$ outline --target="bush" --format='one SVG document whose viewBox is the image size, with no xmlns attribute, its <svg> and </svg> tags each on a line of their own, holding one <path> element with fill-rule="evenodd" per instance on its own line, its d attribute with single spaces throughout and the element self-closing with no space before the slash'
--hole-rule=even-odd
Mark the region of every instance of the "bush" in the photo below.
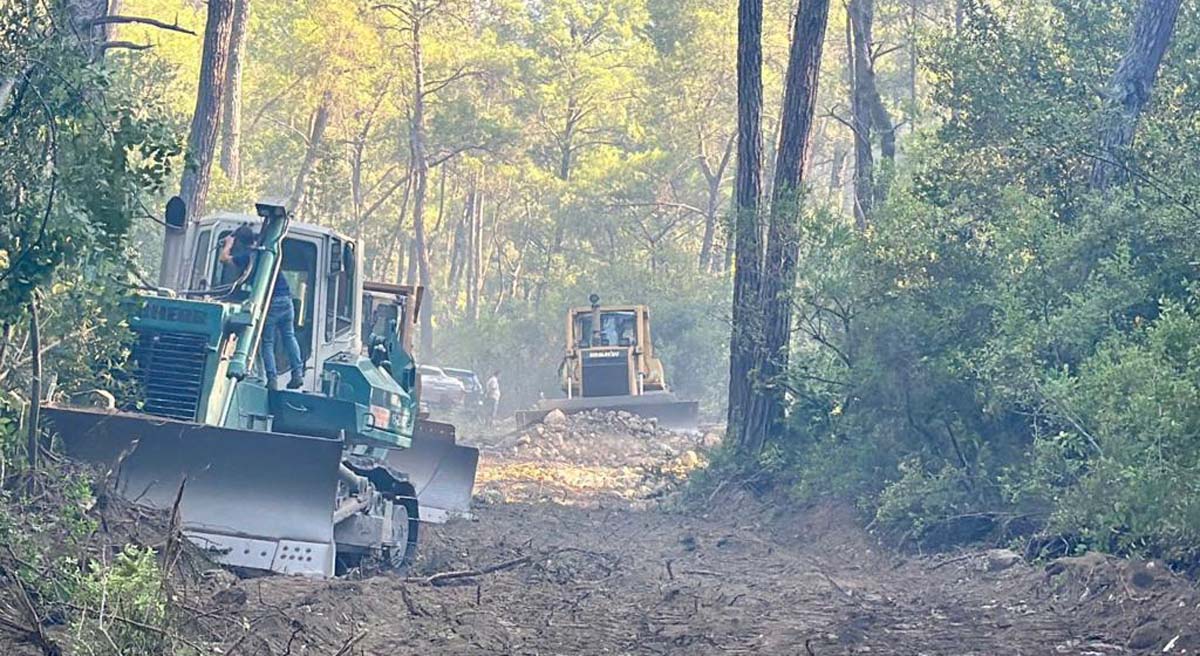
<svg viewBox="0 0 1200 656">
<path fill-rule="evenodd" d="M 175 653 L 165 631 L 168 607 L 163 588 L 163 576 L 153 549 L 128 546 L 110 563 L 91 562 L 88 571 L 80 575 L 72 604 L 79 609 L 71 629 L 73 644 L 79 653 L 100 656 L 136 656 Z"/>
</svg>

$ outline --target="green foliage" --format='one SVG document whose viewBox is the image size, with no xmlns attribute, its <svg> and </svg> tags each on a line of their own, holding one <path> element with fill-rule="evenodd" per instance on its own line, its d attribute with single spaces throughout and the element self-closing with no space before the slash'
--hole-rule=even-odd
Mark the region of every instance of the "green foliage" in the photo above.
<svg viewBox="0 0 1200 656">
<path fill-rule="evenodd" d="M 1200 230 L 1200 215 L 1177 200 L 1179 190 L 1196 186 L 1200 151 L 1177 149 L 1171 134 L 1194 128 L 1176 109 L 1176 96 L 1191 97 L 1200 90 L 1193 74 L 1200 34 L 1186 27 L 1176 37 L 1162 80 L 1138 141 L 1138 177 L 1102 198 L 1086 188 L 1096 88 L 1116 61 L 1128 22 L 1111 21 L 1092 4 L 1023 2 L 1004 6 L 969 2 L 962 38 L 940 41 L 929 62 L 941 82 L 934 95 L 948 120 L 909 141 L 910 159 L 868 231 L 856 233 L 822 215 L 808 218 L 801 262 L 797 354 L 790 380 L 794 391 L 784 474 L 800 496 L 852 495 L 882 530 L 926 544 L 1011 535 L 1038 528 L 1075 546 L 1193 561 L 1200 553 L 1197 432 L 1200 404 L 1195 248 L 1185 236 Z M 1133 3 L 1104 3 L 1114 15 L 1127 15 Z M 1158 161 L 1159 147 L 1173 150 L 1183 161 Z"/>
<path fill-rule="evenodd" d="M 168 606 L 164 592 L 162 572 L 152 549 L 128 546 L 109 563 L 92 562 L 87 572 L 80 575 L 72 603 L 80 609 L 71 628 L 74 643 L 79 653 L 101 656 L 134 656 L 177 653 L 162 630 L 168 619 Z"/>
</svg>

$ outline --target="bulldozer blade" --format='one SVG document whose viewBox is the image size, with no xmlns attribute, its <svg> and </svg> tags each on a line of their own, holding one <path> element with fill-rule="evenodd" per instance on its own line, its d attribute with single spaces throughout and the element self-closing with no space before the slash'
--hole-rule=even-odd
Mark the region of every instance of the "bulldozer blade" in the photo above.
<svg viewBox="0 0 1200 656">
<path fill-rule="evenodd" d="M 172 512 L 177 499 L 184 533 L 215 560 L 231 566 L 285 573 L 328 577 L 334 574 L 335 550 L 333 516 L 343 444 L 340 440 L 226 428 L 137 414 L 49 405 L 45 409 L 68 456 L 106 468 L 116 493 L 134 503 Z"/>
<path fill-rule="evenodd" d="M 679 401 L 671 393 L 649 393 L 633 396 L 581 397 L 541 401 L 536 409 L 515 413 L 518 426 L 528 425 L 540 421 L 555 408 L 566 414 L 575 414 L 592 410 L 615 411 L 623 411 L 640 416 L 657 419 L 660 425 L 673 430 L 690 431 L 698 430 L 699 405 L 697 401 Z"/>
<path fill-rule="evenodd" d="M 470 505 L 479 457 L 478 449 L 456 444 L 454 429 L 452 425 L 418 419 L 409 449 L 390 449 L 387 459 L 388 467 L 406 473 L 416 492 L 422 522 L 443 523 L 454 517 L 470 517 Z"/>
</svg>

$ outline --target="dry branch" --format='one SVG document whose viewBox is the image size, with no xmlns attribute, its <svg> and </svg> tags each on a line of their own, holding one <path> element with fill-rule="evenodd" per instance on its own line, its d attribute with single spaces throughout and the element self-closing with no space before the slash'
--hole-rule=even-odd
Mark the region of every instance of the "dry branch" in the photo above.
<svg viewBox="0 0 1200 656">
<path fill-rule="evenodd" d="M 464 570 L 445 572 L 432 575 L 424 579 L 417 579 L 413 581 L 434 586 L 444 585 L 451 581 L 466 578 L 472 578 L 501 571 L 530 563 L 532 557 L 528 554 L 518 558 L 478 569 Z"/>
<path fill-rule="evenodd" d="M 138 24 L 147 25 L 161 29 L 196 36 L 196 32 L 176 24 L 167 23 L 152 18 L 136 16 L 112 15 L 95 18 L 89 22 L 89 26 L 96 26 L 110 24 Z"/>
</svg>

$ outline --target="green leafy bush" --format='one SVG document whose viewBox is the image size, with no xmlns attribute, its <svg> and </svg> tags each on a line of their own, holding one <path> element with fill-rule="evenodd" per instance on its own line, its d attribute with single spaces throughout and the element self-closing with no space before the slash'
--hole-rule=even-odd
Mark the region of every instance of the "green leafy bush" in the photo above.
<svg viewBox="0 0 1200 656">
<path fill-rule="evenodd" d="M 100 656 L 135 656 L 174 653 L 163 629 L 167 622 L 168 607 L 163 590 L 163 576 L 153 549 L 128 546 L 108 564 L 92 561 L 88 571 L 80 575 L 73 603 L 79 610 L 71 628 L 73 642 L 79 653 Z"/>
</svg>

